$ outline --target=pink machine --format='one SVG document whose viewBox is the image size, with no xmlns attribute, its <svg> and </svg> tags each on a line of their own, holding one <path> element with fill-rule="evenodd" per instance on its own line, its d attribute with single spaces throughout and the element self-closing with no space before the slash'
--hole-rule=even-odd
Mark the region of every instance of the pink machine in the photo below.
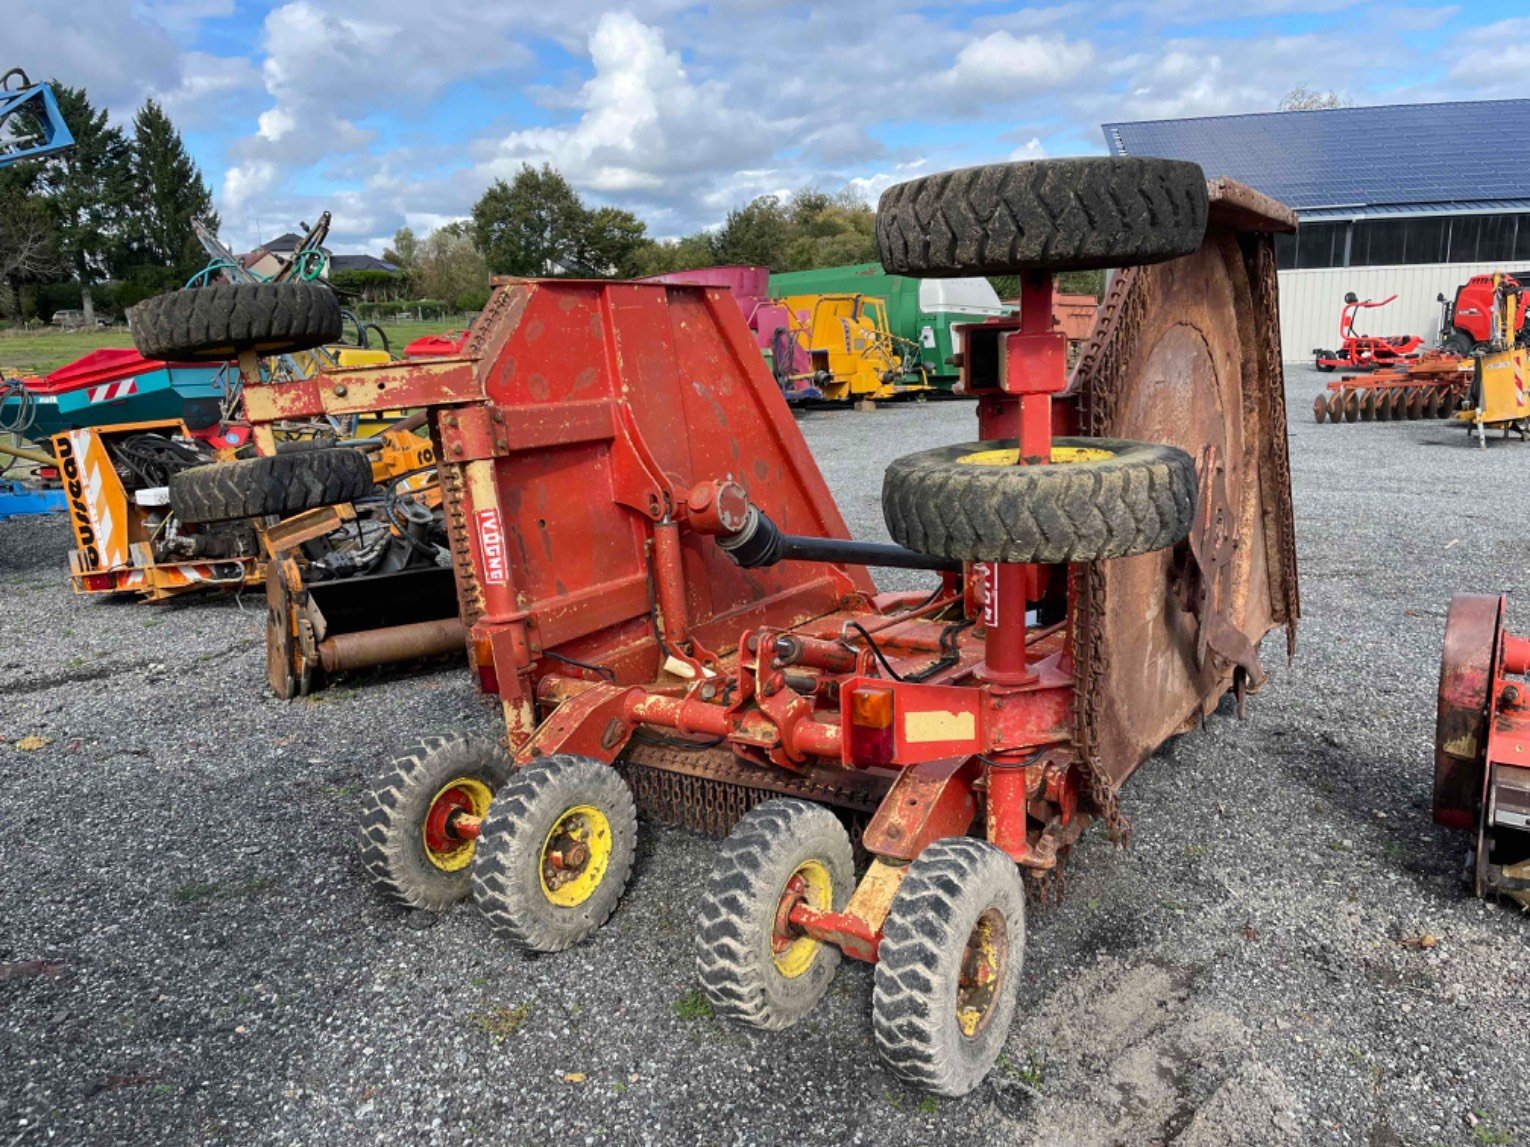
<svg viewBox="0 0 1530 1147">
<path fill-rule="evenodd" d="M 807 354 L 795 336 L 792 318 L 787 306 L 769 296 L 769 269 L 763 266 L 730 265 L 688 270 L 652 276 L 642 281 L 720 287 L 728 289 L 744 316 L 757 345 L 770 363 L 776 380 L 789 402 L 804 401 L 821 397 L 821 391 L 802 380 L 810 371 Z"/>
</svg>

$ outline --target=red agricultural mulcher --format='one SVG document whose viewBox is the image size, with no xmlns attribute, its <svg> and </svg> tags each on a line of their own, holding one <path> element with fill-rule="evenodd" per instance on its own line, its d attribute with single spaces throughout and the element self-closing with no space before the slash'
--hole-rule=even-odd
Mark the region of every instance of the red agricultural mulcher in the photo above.
<svg viewBox="0 0 1530 1147">
<path fill-rule="evenodd" d="M 890 1073 L 941 1095 L 977 1086 L 1001 1051 L 1021 989 L 1027 880 L 1039 894 L 1059 890 L 1063 862 L 1094 819 L 1122 843 L 1131 831 L 1117 796 L 1122 782 L 1167 738 L 1194 729 L 1230 690 L 1238 702 L 1263 683 L 1260 639 L 1283 624 L 1292 650 L 1298 605 L 1272 236 L 1295 226 L 1289 210 L 1235 183 L 1208 183 L 1193 164 L 1154 159 L 1078 159 L 966 169 L 893 187 L 881 199 L 877 226 L 883 265 L 893 273 L 933 276 L 1016 273 L 1023 277 L 1021 313 L 965 327 L 962 382 L 976 398 L 976 440 L 898 459 L 881 478 L 890 543 L 853 542 L 783 397 L 726 291 L 698 285 L 500 279 L 458 355 L 244 387 L 245 411 L 257 428 L 285 419 L 406 407 L 428 412 L 470 658 L 481 686 L 503 703 L 504 744 L 429 737 L 384 768 L 363 803 L 361 859 L 378 886 L 398 903 L 437 910 L 471 894 L 500 936 L 538 952 L 566 949 L 611 915 L 631 874 L 638 812 L 726 837 L 696 913 L 697 974 L 717 1013 L 769 1030 L 794 1024 L 822 998 L 842 954 L 877 964 L 872 1006 L 876 1044 Z M 1064 336 L 1051 328 L 1054 271 L 1118 267 L 1091 339 L 1070 378 Z M 865 566 L 930 570 L 924 592 L 879 593 Z M 870 863 L 856 878 L 856 841 Z"/>
</svg>

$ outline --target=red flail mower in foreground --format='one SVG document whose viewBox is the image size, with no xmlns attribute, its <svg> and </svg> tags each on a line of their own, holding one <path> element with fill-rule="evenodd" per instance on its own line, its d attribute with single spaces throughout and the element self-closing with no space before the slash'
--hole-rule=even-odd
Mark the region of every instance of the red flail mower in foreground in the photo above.
<svg viewBox="0 0 1530 1147">
<path fill-rule="evenodd" d="M 928 177 L 887 191 L 877 214 L 880 251 L 889 272 L 926 276 L 1021 274 L 1021 314 L 964 328 L 961 377 L 977 413 L 973 441 L 900 458 L 883 475 L 882 506 L 893 544 L 854 542 L 734 303 L 717 287 L 586 281 L 501 280 L 458 355 L 244 388 L 244 405 L 264 451 L 279 420 L 423 407 L 437 450 L 463 621 L 478 682 L 504 705 L 503 745 L 447 735 L 426 739 L 385 768 L 364 803 L 362 859 L 380 887 L 403 904 L 436 909 L 471 894 L 501 936 L 534 950 L 561 950 L 592 934 L 614 910 L 632 869 L 637 811 L 726 837 L 696 913 L 698 977 L 717 1013 L 770 1030 L 793 1024 L 821 998 L 842 955 L 875 962 L 875 1041 L 892 1074 L 940 1094 L 962 1094 L 978 1084 L 1001 1051 L 1020 989 L 1027 879 L 1039 896 L 1060 891 L 1062 864 L 1092 819 L 1123 843 L 1130 830 L 1117 798 L 1122 781 L 1167 738 L 1195 727 L 1231 689 L 1239 702 L 1265 679 L 1256 649 L 1275 625 L 1293 632 L 1298 610 L 1272 236 L 1295 224 L 1286 208 L 1188 164 L 1146 159 L 1082 159 L 978 168 Z M 1049 310 L 1056 270 L 1117 267 L 1097 326 L 1072 376 Z M 928 569 L 926 589 L 879 593 L 865 567 Z"/>
</svg>

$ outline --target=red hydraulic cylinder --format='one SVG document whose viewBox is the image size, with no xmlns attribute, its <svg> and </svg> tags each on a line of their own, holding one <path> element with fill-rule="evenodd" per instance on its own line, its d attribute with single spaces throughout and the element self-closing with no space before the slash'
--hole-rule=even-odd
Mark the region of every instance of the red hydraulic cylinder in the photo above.
<svg viewBox="0 0 1530 1147">
<path fill-rule="evenodd" d="M 1518 675 L 1530 675 L 1530 639 L 1513 635 L 1505 634 L 1503 644 L 1503 672 Z"/>
<path fill-rule="evenodd" d="M 1028 770 L 1024 764 L 989 761 L 986 766 L 987 785 L 986 806 L 986 833 L 988 840 L 1020 863 L 1029 857 L 1027 834 Z"/>
</svg>

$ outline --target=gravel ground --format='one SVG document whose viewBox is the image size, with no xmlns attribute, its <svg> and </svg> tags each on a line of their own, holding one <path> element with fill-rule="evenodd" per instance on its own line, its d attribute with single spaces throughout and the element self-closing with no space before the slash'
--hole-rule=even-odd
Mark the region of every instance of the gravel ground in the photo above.
<svg viewBox="0 0 1530 1147">
<path fill-rule="evenodd" d="M 1000 1071 L 967 1099 L 936 1102 L 895 1084 L 879 1069 L 869 1033 L 870 969 L 847 961 L 823 1006 L 791 1033 L 752 1034 L 701 1015 L 691 974 L 691 917 L 714 846 L 677 830 L 646 830 L 629 894 L 612 922 L 579 949 L 532 958 L 495 943 L 469 906 L 437 919 L 381 905 L 357 871 L 353 834 L 362 785 L 376 762 L 427 731 L 498 728 L 459 667 L 362 681 L 292 705 L 265 696 L 260 601 L 252 596 L 156 608 L 75 599 L 64 578 L 68 526 L 61 520 L 0 523 L 0 694 L 0 1142 L 41 1142 L 913 1143 L 1501 1143 L 1530 1141 L 1530 1008 L 1525 919 L 1465 897 L 1458 879 L 1465 841 L 1429 822 L 1433 698 L 1445 608 L 1454 590 L 1515 590 L 1530 556 L 1520 516 L 1495 510 L 1524 502 L 1530 445 L 1472 446 L 1432 422 L 1315 426 L 1308 410 L 1322 376 L 1294 369 L 1288 378 L 1304 612 L 1297 661 L 1288 667 L 1278 633 L 1263 649 L 1272 679 L 1241 724 L 1224 707 L 1203 733 L 1171 742 L 1127 787 L 1136 843 L 1119 852 L 1094 828 L 1073 858 L 1064 905 L 1032 916 L 1019 1015 Z M 973 436 L 970 406 L 948 403 L 802 418 L 855 535 L 880 538 L 879 473 L 894 454 Z M 46 975 L 17 975 L 23 961 L 49 961 Z"/>
</svg>

